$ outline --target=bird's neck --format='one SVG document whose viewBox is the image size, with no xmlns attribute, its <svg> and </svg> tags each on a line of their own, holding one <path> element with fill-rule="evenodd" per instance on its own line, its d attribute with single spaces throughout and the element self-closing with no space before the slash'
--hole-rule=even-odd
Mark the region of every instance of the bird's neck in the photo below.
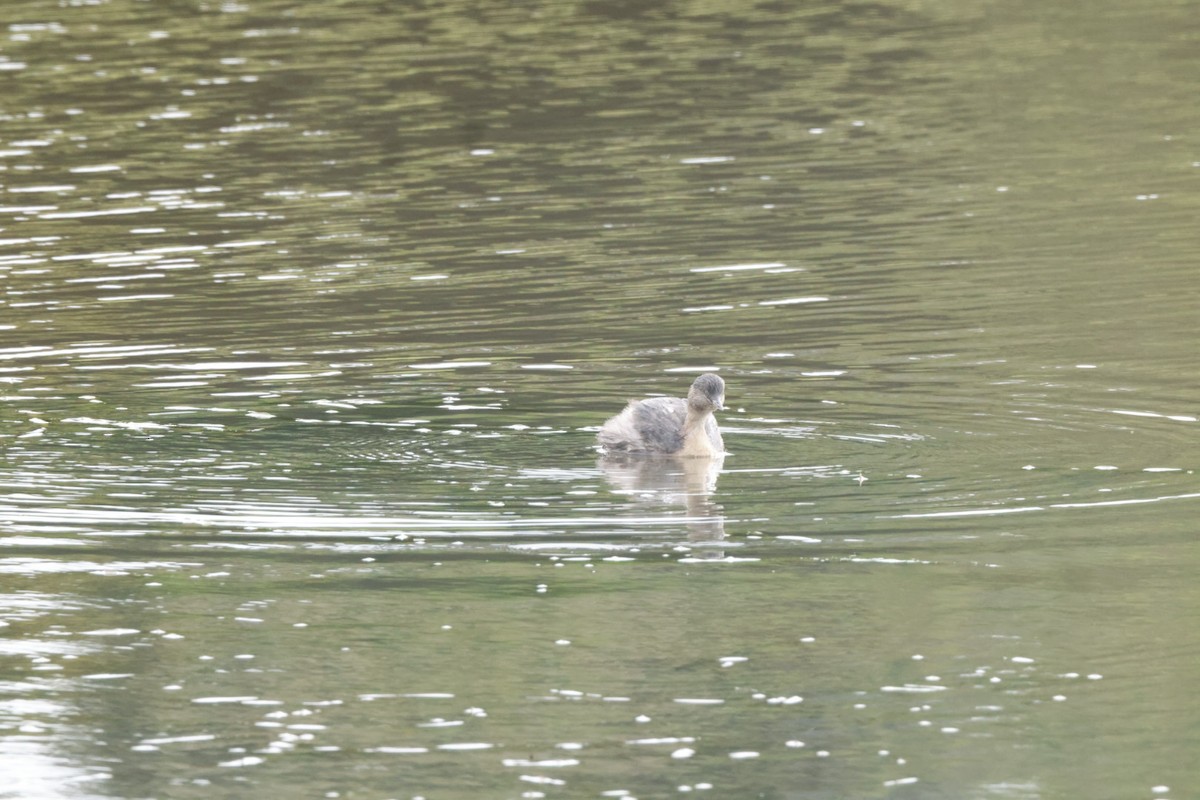
<svg viewBox="0 0 1200 800">
<path fill-rule="evenodd" d="M 683 427 L 683 446 L 680 451 L 681 456 L 703 456 L 710 457 L 716 454 L 708 435 L 706 428 L 706 420 L 710 413 L 697 411 L 689 407 L 687 413 Z"/>
</svg>

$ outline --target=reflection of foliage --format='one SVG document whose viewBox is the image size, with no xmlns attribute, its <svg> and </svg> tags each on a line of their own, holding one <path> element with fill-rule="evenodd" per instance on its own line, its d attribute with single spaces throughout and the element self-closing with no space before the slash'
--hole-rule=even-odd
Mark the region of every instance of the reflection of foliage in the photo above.
<svg viewBox="0 0 1200 800">
<path fill-rule="evenodd" d="M 884 106 L 879 96 L 911 79 L 930 22 L 914 13 L 863 4 L 798 10 L 778 4 L 701 3 L 393 6 L 355 3 L 130 5 L 76 11 L 70 27 L 36 27 L 8 49 L 28 66 L 9 81 L 7 107 L 40 111 L 11 117 L 14 134 L 48 141 L 31 156 L 42 176 L 69 177 L 74 190 L 45 198 L 57 211 L 104 211 L 120 205 L 154 208 L 146 215 L 90 217 L 86 222 L 33 216 L 15 232 L 39 241 L 32 255 L 43 258 L 91 251 L 135 255 L 149 245 L 190 246 L 189 260 L 154 285 L 181 299 L 123 307 L 120 318 L 60 284 L 63 278 L 103 275 L 103 263 L 66 259 L 35 290 L 76 308 L 59 327 L 112 338 L 144 316 L 165 333 L 174 326 L 163 308 L 205 296 L 206 336 L 289 319 L 297 300 L 315 311 L 308 318 L 337 318 L 386 306 L 409 313 L 397 323 L 418 336 L 432 324 L 433 336 L 482 322 L 490 341 L 575 325 L 579 311 L 569 299 L 587 296 L 596 308 L 646 306 L 693 247 L 705 259 L 719 228 L 725 248 L 747 256 L 761 246 L 761 200 L 802 208 L 811 192 L 860 177 L 873 138 L 846 116 L 873 103 L 873 124 L 903 110 Z M 508 307 L 499 331 L 461 298 L 481 293 Z M 830 126 L 839 141 L 857 140 L 853 168 L 810 131 Z M 252 284 L 257 299 L 243 298 L 247 279 L 283 271 L 299 279 Z M 669 342 L 688 335 L 673 307 L 661 329 Z M 821 207 L 822 225 L 857 224 L 857 215 Z M 415 287 L 410 276 L 448 270 L 454 280 Z M 680 161 L 693 154 L 728 156 L 727 162 L 700 167 Z M 788 239 L 812 240 L 792 217 L 793 233 L 772 243 L 771 258 Z M 130 223 L 162 227 L 158 235 L 129 236 Z M 247 320 L 244 303 L 262 300 L 264 313 Z M 115 171 L 71 172 L 101 163 L 117 164 Z M 514 316 L 536 315 L 537 323 L 513 327 Z M 263 242 L 250 249 L 223 248 L 239 240 Z M 497 258 L 496 249 L 520 250 L 519 257 Z M 770 172 L 775 182 L 763 187 L 758 172 Z"/>
</svg>

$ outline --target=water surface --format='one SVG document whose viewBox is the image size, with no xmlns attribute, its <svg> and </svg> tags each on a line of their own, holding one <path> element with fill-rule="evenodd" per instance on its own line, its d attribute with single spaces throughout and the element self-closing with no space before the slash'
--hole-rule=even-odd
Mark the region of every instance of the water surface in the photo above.
<svg viewBox="0 0 1200 800">
<path fill-rule="evenodd" d="M 1193 14 L 1185 2 L 967 8 L 940 3 L 416 5 L 131 2 L 52 4 L 22 0 L 0 30 L 0 438 L 0 659 L 0 796 L 18 798 L 387 797 L 1182 798 L 1196 795 L 1196 509 L 1197 175 Z M 724 463 L 643 465 L 598 461 L 593 432 L 631 396 L 684 393 L 695 373 L 717 368 L 728 383 Z"/>
</svg>

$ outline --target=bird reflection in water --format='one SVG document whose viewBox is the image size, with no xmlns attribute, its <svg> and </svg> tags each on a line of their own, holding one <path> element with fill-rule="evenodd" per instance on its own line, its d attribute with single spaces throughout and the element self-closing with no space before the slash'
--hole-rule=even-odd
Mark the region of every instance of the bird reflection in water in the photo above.
<svg viewBox="0 0 1200 800">
<path fill-rule="evenodd" d="M 695 458 L 661 455 L 636 457 L 620 454 L 603 454 L 597 464 L 618 493 L 627 496 L 639 505 L 650 507 L 682 507 L 686 509 L 689 541 L 697 543 L 718 542 L 725 538 L 723 508 L 712 500 L 724 459 L 723 455 L 710 458 Z M 705 556 L 723 558 L 724 552 L 705 550 Z"/>
</svg>

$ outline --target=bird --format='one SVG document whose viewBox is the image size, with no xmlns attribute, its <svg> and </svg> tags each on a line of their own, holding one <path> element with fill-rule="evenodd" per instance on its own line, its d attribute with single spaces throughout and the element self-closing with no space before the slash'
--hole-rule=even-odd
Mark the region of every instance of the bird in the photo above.
<svg viewBox="0 0 1200 800">
<path fill-rule="evenodd" d="M 597 439 L 603 453 L 607 455 L 670 455 L 682 457 L 711 458 L 723 456 L 725 451 L 721 434 L 713 412 L 724 409 L 725 383 L 716 373 L 704 373 L 694 380 L 686 398 L 658 397 L 630 401 L 622 411 L 605 422 L 598 433 Z"/>
</svg>

